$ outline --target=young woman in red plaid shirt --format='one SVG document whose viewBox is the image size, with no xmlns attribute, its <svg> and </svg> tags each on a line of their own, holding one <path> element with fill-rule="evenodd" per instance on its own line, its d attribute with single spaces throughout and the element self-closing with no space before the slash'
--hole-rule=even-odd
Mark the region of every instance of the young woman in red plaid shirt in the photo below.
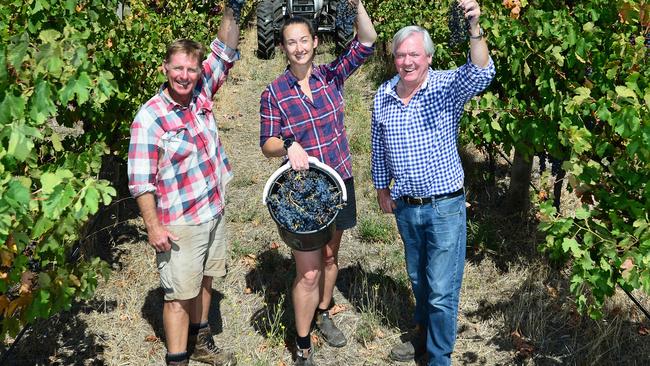
<svg viewBox="0 0 650 366">
<path fill-rule="evenodd" d="M 313 64 L 315 51 L 319 41 L 310 22 L 302 18 L 293 18 L 286 21 L 281 30 L 281 47 L 289 63 L 287 69 L 266 88 L 261 97 L 261 123 L 260 144 L 265 157 L 280 157 L 287 156 L 294 170 L 305 170 L 309 168 L 308 157 L 313 156 L 337 171 L 344 180 L 348 195 L 347 206 L 339 212 L 336 222 L 337 229 L 332 240 L 321 249 L 309 252 L 293 251 L 296 262 L 296 277 L 293 284 L 292 293 L 297 336 L 297 351 L 296 365 L 315 365 L 312 356 L 309 333 L 314 316 L 321 334 L 330 346 L 341 347 L 347 343 L 345 336 L 332 322 L 329 312 L 332 301 L 332 295 L 338 272 L 338 253 L 343 231 L 356 225 L 356 212 L 349 146 L 344 124 L 343 83 L 373 53 L 376 34 L 374 27 L 362 3 L 358 0 L 350 0 L 350 4 L 357 12 L 356 23 L 357 33 L 355 39 L 332 63 L 320 65 Z"/>
</svg>

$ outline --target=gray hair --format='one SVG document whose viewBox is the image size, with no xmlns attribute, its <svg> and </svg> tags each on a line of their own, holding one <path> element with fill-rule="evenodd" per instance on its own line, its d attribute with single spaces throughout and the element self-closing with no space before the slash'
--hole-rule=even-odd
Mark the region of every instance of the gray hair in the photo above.
<svg viewBox="0 0 650 366">
<path fill-rule="evenodd" d="M 427 30 L 419 26 L 413 25 L 409 26 L 406 26 L 397 31 L 393 38 L 392 43 L 392 52 L 394 56 L 396 50 L 401 44 L 404 40 L 413 34 L 416 33 L 422 34 L 424 46 L 425 53 L 429 56 L 433 56 L 434 52 L 434 45 L 429 33 Z"/>
</svg>

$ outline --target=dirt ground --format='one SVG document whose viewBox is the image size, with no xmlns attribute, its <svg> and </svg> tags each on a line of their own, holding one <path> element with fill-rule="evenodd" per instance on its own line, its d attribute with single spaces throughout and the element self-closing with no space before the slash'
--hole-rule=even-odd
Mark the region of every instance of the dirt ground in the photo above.
<svg viewBox="0 0 650 366">
<path fill-rule="evenodd" d="M 550 266 L 535 250 L 542 238 L 533 219 L 500 215 L 499 208 L 507 181 L 505 165 L 499 167 L 497 184 L 487 188 L 481 178 L 485 168 L 485 159 L 479 151 L 468 149 L 466 162 L 469 209 L 469 244 L 459 312 L 459 329 L 453 364 L 465 365 L 650 365 L 647 331 L 648 321 L 624 295 L 618 295 L 607 304 L 607 317 L 597 322 L 578 315 L 568 294 L 567 269 Z M 236 354 L 240 365 L 292 365 L 293 323 L 289 288 L 295 272 L 293 262 L 261 200 L 263 185 L 281 161 L 264 159 L 259 147 L 259 96 L 265 86 L 286 67 L 282 55 L 266 62 L 255 58 L 255 30 L 248 31 L 241 43 L 242 60 L 237 64 L 224 88 L 218 93 L 216 116 L 236 176 L 229 186 L 226 218 L 230 235 L 229 275 L 215 283 L 210 322 L 218 345 Z M 153 253 L 146 241 L 146 235 L 133 200 L 126 197 L 97 217 L 97 235 L 85 253 L 98 255 L 109 262 L 113 270 L 109 280 L 101 284 L 93 300 L 77 304 L 69 311 L 34 325 L 25 334 L 6 363 L 10 365 L 163 365 L 165 352 L 161 313 L 162 299 Z M 393 363 L 387 358 L 390 349 L 411 326 L 410 314 L 413 306 L 404 266 L 401 242 L 396 235 L 392 218 L 379 213 L 370 177 L 369 158 L 369 124 L 371 100 L 377 81 L 372 76 L 382 65 L 376 62 L 363 68 L 346 83 L 346 118 L 353 150 L 360 226 L 345 233 L 340 256 L 340 273 L 334 297 L 340 311 L 333 318 L 349 339 L 348 346 L 338 349 L 320 343 L 314 356 L 318 365 L 413 365 L 417 363 Z M 331 46 L 324 44 L 317 61 L 329 61 Z M 648 296 L 635 294 L 649 308 Z M 372 229 L 384 229 L 373 237 Z"/>
</svg>

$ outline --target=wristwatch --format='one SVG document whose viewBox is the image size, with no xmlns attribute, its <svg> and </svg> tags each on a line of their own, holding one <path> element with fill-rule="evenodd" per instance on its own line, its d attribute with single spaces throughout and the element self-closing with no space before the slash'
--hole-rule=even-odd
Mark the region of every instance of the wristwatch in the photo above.
<svg viewBox="0 0 650 366">
<path fill-rule="evenodd" d="M 484 37 L 484 33 L 483 29 L 479 26 L 479 34 L 476 36 L 471 35 L 471 33 L 469 34 L 469 38 L 472 39 L 480 40 L 481 39 Z"/>
<path fill-rule="evenodd" d="M 294 139 L 289 137 L 283 140 L 283 145 L 284 149 L 288 151 L 288 149 L 295 141 Z"/>
</svg>

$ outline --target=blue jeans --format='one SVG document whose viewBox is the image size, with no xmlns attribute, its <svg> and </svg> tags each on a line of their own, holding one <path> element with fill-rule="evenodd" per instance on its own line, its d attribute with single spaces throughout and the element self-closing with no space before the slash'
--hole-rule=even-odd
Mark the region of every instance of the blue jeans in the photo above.
<svg viewBox="0 0 650 366">
<path fill-rule="evenodd" d="M 397 207 L 394 211 L 398 229 L 404 243 L 407 271 L 410 278 L 416 302 L 414 321 L 426 328 L 427 340 L 426 344 L 429 357 L 429 366 L 450 365 L 455 341 L 459 296 L 464 268 L 466 248 L 466 217 L 465 194 L 457 197 L 440 199 L 424 205 L 410 205 L 401 200 L 396 201 Z"/>
</svg>

